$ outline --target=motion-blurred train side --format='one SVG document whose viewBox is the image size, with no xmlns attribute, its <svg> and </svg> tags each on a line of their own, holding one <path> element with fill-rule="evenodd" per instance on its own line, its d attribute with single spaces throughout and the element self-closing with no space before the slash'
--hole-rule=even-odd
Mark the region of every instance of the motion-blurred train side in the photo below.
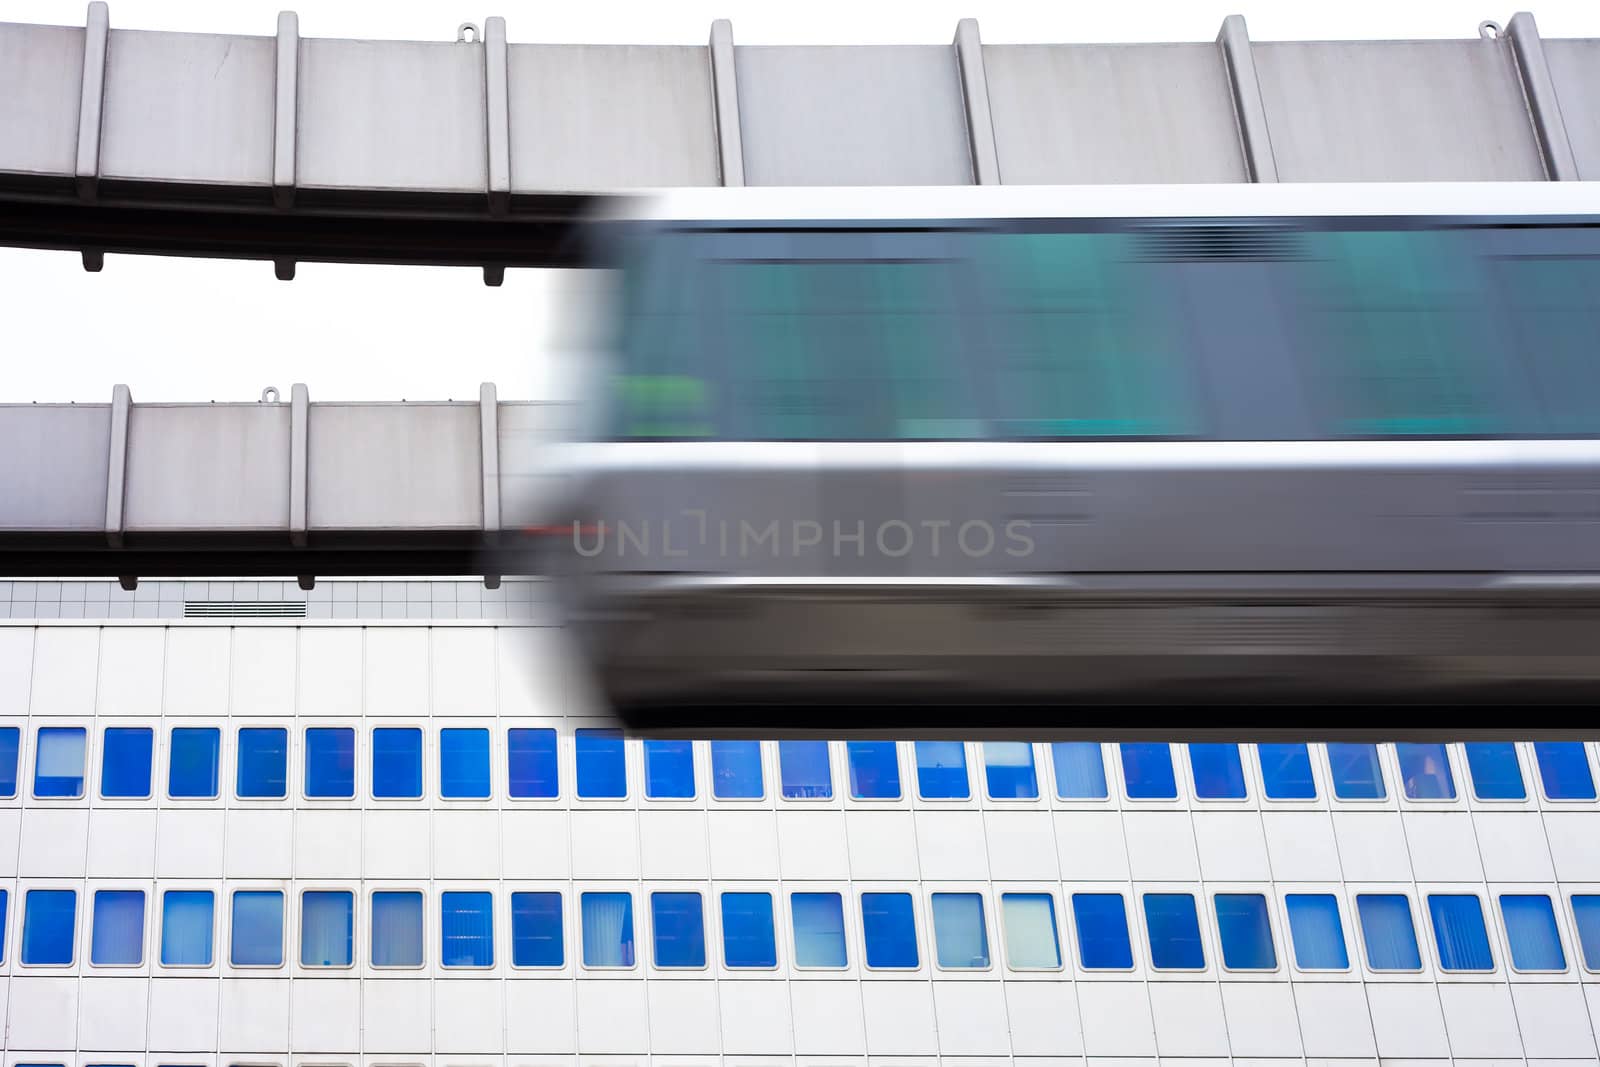
<svg viewBox="0 0 1600 1067">
<path fill-rule="evenodd" d="M 617 297 L 586 395 L 587 438 L 559 449 L 573 491 L 560 552 L 573 622 L 613 703 L 633 723 L 661 727 L 934 727 L 944 707 L 970 730 L 973 711 L 1064 732 L 1181 729 L 1420 732 L 1465 702 L 1565 703 L 1600 697 L 1600 184 L 1428 185 L 694 191 L 648 197 L 593 226 L 595 262 L 617 267 Z M 1116 710 L 1129 703 L 1209 705 L 1200 713 Z M 1556 712 L 1514 729 L 1565 728 Z M 1281 716 L 1284 703 L 1327 708 Z"/>
</svg>

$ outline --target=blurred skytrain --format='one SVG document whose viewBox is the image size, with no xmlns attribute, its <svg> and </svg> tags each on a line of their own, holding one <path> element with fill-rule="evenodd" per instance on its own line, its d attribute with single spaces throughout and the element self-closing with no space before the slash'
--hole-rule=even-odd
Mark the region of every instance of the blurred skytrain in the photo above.
<svg viewBox="0 0 1600 1067">
<path fill-rule="evenodd" d="M 573 620 L 616 707 L 635 724 L 664 728 L 887 727 L 983 721 L 1128 736 L 1140 726 L 1290 731 L 1427 729 L 1432 712 L 1384 713 L 1381 703 L 1588 702 L 1600 695 L 1600 185 L 1512 184 L 697 191 L 641 199 L 593 226 L 595 260 L 620 270 L 586 400 L 587 438 L 563 449 L 573 536 L 561 546 Z M 1116 711 L 1116 704 L 1212 704 L 1203 714 Z M 1325 705 L 1328 713 L 1275 714 L 1281 704 Z M 1516 732 L 1564 725 L 1518 717 Z"/>
</svg>

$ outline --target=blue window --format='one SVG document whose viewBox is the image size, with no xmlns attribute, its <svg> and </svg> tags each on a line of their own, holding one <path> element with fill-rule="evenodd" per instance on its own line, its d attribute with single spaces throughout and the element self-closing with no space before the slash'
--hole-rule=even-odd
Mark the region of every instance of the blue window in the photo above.
<svg viewBox="0 0 1600 1067">
<path fill-rule="evenodd" d="M 583 799 L 618 799 L 627 796 L 624 741 L 621 732 L 615 729 L 580 729 L 575 731 L 577 790 L 578 796 Z"/>
<path fill-rule="evenodd" d="M 914 969 L 920 966 L 912 901 L 909 893 L 862 893 L 861 900 L 866 963 L 869 968 L 897 968 Z"/>
<path fill-rule="evenodd" d="M 220 730 L 210 727 L 176 727 L 171 730 L 170 743 L 168 796 L 177 799 L 200 799 L 213 798 L 218 795 L 220 760 Z"/>
<path fill-rule="evenodd" d="M 558 781 L 556 731 L 548 728 L 516 728 L 508 731 L 508 780 L 510 797 L 521 799 L 547 799 L 559 796 Z"/>
<path fill-rule="evenodd" d="M 234 967 L 277 967 L 283 964 L 283 922 L 284 908 L 282 891 L 237 891 L 233 894 L 232 911 L 230 961 Z"/>
<path fill-rule="evenodd" d="M 901 795 L 899 770 L 895 741 L 851 741 L 846 744 L 851 796 L 858 799 L 898 799 Z"/>
<path fill-rule="evenodd" d="M 1081 966 L 1088 970 L 1103 969 L 1126 970 L 1133 966 L 1131 944 L 1123 895 L 1115 893 L 1075 893 L 1072 898 L 1074 921 L 1079 944 Z"/>
<path fill-rule="evenodd" d="M 1526 792 L 1514 742 L 1477 742 L 1464 745 L 1474 796 L 1483 800 L 1521 800 L 1526 798 Z"/>
<path fill-rule="evenodd" d="M 424 958 L 424 922 L 422 893 L 414 891 L 378 891 L 371 895 L 371 960 L 374 967 L 413 968 L 422 966 Z"/>
<path fill-rule="evenodd" d="M 1277 962 L 1265 897 L 1261 894 L 1243 893 L 1218 893 L 1214 899 L 1224 967 L 1233 970 L 1274 970 Z"/>
<path fill-rule="evenodd" d="M 1007 961 L 1012 970 L 1059 969 L 1061 962 L 1053 897 L 1047 893 L 1006 893 L 1001 896 L 1001 910 Z"/>
<path fill-rule="evenodd" d="M 1264 791 L 1267 799 L 1280 800 L 1314 799 L 1317 793 L 1307 744 L 1299 743 L 1269 743 L 1256 745 L 1262 773 Z"/>
<path fill-rule="evenodd" d="M 848 965 L 841 895 L 837 893 L 791 893 L 790 903 L 794 935 L 795 963 L 797 967 L 839 969 Z"/>
<path fill-rule="evenodd" d="M 195 890 L 168 890 L 163 895 L 163 913 L 160 962 L 165 966 L 209 966 L 212 962 L 212 940 L 214 925 L 214 900 L 212 892 Z"/>
<path fill-rule="evenodd" d="M 713 796 L 718 799 L 759 799 L 765 795 L 761 759 L 761 747 L 759 741 L 712 741 L 710 745 Z"/>
<path fill-rule="evenodd" d="M 353 894 L 347 891 L 307 891 L 302 894 L 301 939 L 300 963 L 304 968 L 345 967 L 353 964 Z"/>
<path fill-rule="evenodd" d="M 511 895 L 512 963 L 518 967 L 560 967 L 564 965 L 563 911 L 561 894 L 556 892 L 516 892 Z"/>
<path fill-rule="evenodd" d="M 721 894 L 724 965 L 730 968 L 771 968 L 777 966 L 772 896 L 764 892 L 726 892 Z"/>
<path fill-rule="evenodd" d="M 305 794 L 312 798 L 352 798 L 355 794 L 355 736 L 353 728 L 335 727 L 316 727 L 306 729 Z"/>
<path fill-rule="evenodd" d="M 21 954 L 21 963 L 31 965 L 70 965 L 74 959 L 76 893 L 72 890 L 31 889 L 26 892 L 25 899 Z"/>
<path fill-rule="evenodd" d="M 486 799 L 491 795 L 489 730 L 482 728 L 447 728 L 440 731 L 440 785 L 441 797 L 449 799 Z"/>
<path fill-rule="evenodd" d="M 1545 796 L 1553 800 L 1592 800 L 1596 798 L 1596 790 L 1584 744 L 1580 742 L 1536 742 L 1534 748 Z"/>
<path fill-rule="evenodd" d="M 1132 799 L 1171 799 L 1178 795 L 1169 744 L 1165 743 L 1122 743 L 1120 747 L 1125 785 L 1128 797 Z"/>
<path fill-rule="evenodd" d="M 379 799 L 415 799 L 423 796 L 422 767 L 422 730 L 412 727 L 375 728 L 372 733 L 372 795 Z"/>
<path fill-rule="evenodd" d="M 693 742 L 686 740 L 646 740 L 643 745 L 646 797 L 650 799 L 689 799 L 695 796 L 693 753 Z"/>
<path fill-rule="evenodd" d="M 1550 898 L 1542 894 L 1502 894 L 1499 899 L 1514 969 L 1521 971 L 1566 971 L 1567 965 Z"/>
<path fill-rule="evenodd" d="M 1334 797 L 1347 800 L 1382 799 L 1387 795 L 1376 745 L 1363 743 L 1330 743 L 1326 745 L 1330 766 Z"/>
<path fill-rule="evenodd" d="M 8 914 L 9 893 L 5 889 L 0 889 L 0 962 L 4 962 L 5 956 L 4 952 L 5 946 L 5 933 L 8 928 L 7 922 Z"/>
<path fill-rule="evenodd" d="M 38 798 L 77 798 L 83 796 L 86 732 L 82 727 L 40 727 L 36 734 L 37 746 L 34 785 L 34 796 Z"/>
<path fill-rule="evenodd" d="M 1395 745 L 1405 795 L 1411 799 L 1453 799 L 1456 793 L 1445 745 L 1438 743 L 1414 743 L 1400 742 Z"/>
<path fill-rule="evenodd" d="M 991 965 L 982 896 L 976 893 L 935 893 L 930 897 L 938 966 L 949 969 L 982 969 Z"/>
<path fill-rule="evenodd" d="M 441 893 L 441 964 L 446 967 L 490 967 L 494 964 L 493 941 L 492 900 L 490 892 L 474 891 L 454 891 Z"/>
<path fill-rule="evenodd" d="M 778 753 L 782 794 L 785 799 L 831 799 L 833 794 L 828 742 L 824 741 L 783 741 L 778 743 Z"/>
<path fill-rule="evenodd" d="M 1051 745 L 1057 796 L 1061 799 L 1104 799 L 1108 795 L 1101 744 L 1091 742 L 1060 742 Z"/>
<path fill-rule="evenodd" d="M 1033 799 L 1038 797 L 1038 790 L 1032 745 L 1026 742 L 985 742 L 983 746 L 987 792 L 989 797 L 996 799 Z"/>
<path fill-rule="evenodd" d="M 1147 893 L 1144 897 L 1144 909 L 1150 941 L 1152 966 L 1157 969 L 1199 970 L 1206 967 L 1194 897 L 1186 893 Z"/>
<path fill-rule="evenodd" d="M 651 894 L 651 903 L 655 966 L 659 968 L 700 968 L 706 966 L 703 908 L 700 894 L 693 892 L 656 892 Z"/>
<path fill-rule="evenodd" d="M 1357 896 L 1357 906 L 1368 965 L 1373 971 L 1415 971 L 1421 968 L 1420 954 L 1408 898 L 1398 894 L 1362 894 Z"/>
<path fill-rule="evenodd" d="M 1600 895 L 1572 895 L 1571 900 L 1584 966 L 1591 971 L 1600 971 Z"/>
<path fill-rule="evenodd" d="M 1346 970 L 1350 966 L 1337 898 L 1331 894 L 1286 894 L 1285 900 L 1296 965 L 1300 970 Z"/>
<path fill-rule="evenodd" d="M 137 966 L 143 963 L 145 894 L 138 890 L 98 890 L 93 895 L 93 915 L 91 937 L 91 964 L 98 966 Z"/>
<path fill-rule="evenodd" d="M 237 795 L 242 799 L 278 799 L 287 796 L 288 735 L 286 729 L 277 727 L 251 727 L 238 730 L 238 762 L 236 782 Z"/>
<path fill-rule="evenodd" d="M 971 797 L 964 743 L 951 741 L 917 741 L 913 745 L 916 764 L 918 792 L 924 799 L 966 799 Z"/>
<path fill-rule="evenodd" d="M 581 895 L 582 947 L 584 966 L 593 968 L 610 967 L 634 967 L 636 958 L 631 894 L 612 892 L 586 892 Z"/>
<path fill-rule="evenodd" d="M 20 730 L 16 727 L 0 727 L 0 797 L 16 797 L 20 744 Z"/>
<path fill-rule="evenodd" d="M 103 733 L 102 767 L 100 795 L 104 798 L 147 798 L 151 796 L 153 731 L 146 727 L 109 727 Z"/>
<path fill-rule="evenodd" d="M 1247 796 L 1243 769 L 1238 745 L 1234 743 L 1190 743 L 1188 749 L 1197 797 L 1204 799 L 1243 799 Z"/>
<path fill-rule="evenodd" d="M 1428 901 L 1441 968 L 1446 971 L 1493 971 L 1494 965 L 1480 899 L 1476 894 L 1430 894 Z"/>
</svg>

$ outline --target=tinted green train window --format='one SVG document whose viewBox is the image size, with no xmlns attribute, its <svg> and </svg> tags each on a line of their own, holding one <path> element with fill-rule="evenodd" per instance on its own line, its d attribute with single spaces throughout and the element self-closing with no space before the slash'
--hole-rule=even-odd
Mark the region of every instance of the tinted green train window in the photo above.
<svg viewBox="0 0 1600 1067">
<path fill-rule="evenodd" d="M 715 313 L 712 324 L 723 345 L 728 395 L 723 430 L 731 438 L 750 440 L 847 440 L 980 438 L 985 430 L 974 404 L 962 334 L 965 328 L 958 277 L 962 265 L 950 260 L 894 259 L 797 259 L 764 261 L 723 260 L 710 265 Z"/>
<path fill-rule="evenodd" d="M 1331 433 L 1343 436 L 1416 436 L 1493 435 L 1511 430 L 1515 415 L 1506 356 L 1495 343 L 1494 314 L 1485 297 L 1489 289 L 1475 235 L 1469 231 L 1392 231 L 1384 232 L 1327 232 L 1308 235 L 1312 260 L 1298 273 L 1298 297 L 1310 367 Z"/>
<path fill-rule="evenodd" d="M 1509 344 L 1521 358 L 1538 404 L 1544 433 L 1560 435 L 1593 435 L 1600 432 L 1600 246 L 1600 235 L 1568 233 L 1542 235 L 1545 244 L 1570 246 L 1572 251 L 1496 257 L 1491 264 L 1509 323 Z M 1581 245 L 1587 245 L 1592 254 L 1576 253 Z"/>
<path fill-rule="evenodd" d="M 626 316 L 612 398 L 614 435 L 623 438 L 708 438 L 716 435 L 715 407 L 717 391 L 703 335 L 704 274 L 693 235 L 661 235 L 635 246 L 625 271 L 624 312 Z"/>
<path fill-rule="evenodd" d="M 984 351 L 979 358 L 989 373 L 991 435 L 1000 438 L 1179 436 L 1194 433 L 1199 421 L 1180 347 L 1148 268 L 1135 262 L 1129 234 L 1019 233 L 972 237 L 986 330 Z"/>
</svg>

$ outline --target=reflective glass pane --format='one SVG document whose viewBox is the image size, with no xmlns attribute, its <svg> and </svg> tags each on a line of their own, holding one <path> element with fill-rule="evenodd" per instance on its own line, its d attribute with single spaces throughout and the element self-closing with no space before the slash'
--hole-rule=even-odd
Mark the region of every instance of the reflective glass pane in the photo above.
<svg viewBox="0 0 1600 1067">
<path fill-rule="evenodd" d="M 280 966 L 283 962 L 283 894 L 278 891 L 237 891 L 233 894 L 230 961 L 233 966 Z"/>
<path fill-rule="evenodd" d="M 726 892 L 721 894 L 724 964 L 731 968 L 770 968 L 776 966 L 775 930 L 771 895 L 763 892 Z"/>
<path fill-rule="evenodd" d="M 1108 795 L 1101 744 L 1094 742 L 1063 742 L 1051 744 L 1057 796 L 1062 799 L 1104 799 Z"/>
<path fill-rule="evenodd" d="M 583 893 L 581 898 L 583 953 L 583 962 L 586 967 L 631 967 L 635 965 L 635 945 L 630 893 Z"/>
<path fill-rule="evenodd" d="M 1550 897 L 1542 894 L 1502 894 L 1499 899 L 1513 965 L 1519 971 L 1566 971 L 1566 960 Z"/>
<path fill-rule="evenodd" d="M 143 963 L 145 894 L 137 890 L 98 890 L 93 895 L 93 914 L 91 940 L 91 963 L 97 966 L 136 966 Z"/>
<path fill-rule="evenodd" d="M 1268 799 L 1277 800 L 1315 799 L 1316 787 L 1307 744 L 1299 743 L 1269 743 L 1256 745 L 1262 772 L 1264 792 Z"/>
<path fill-rule="evenodd" d="M 1539 742 L 1533 745 L 1545 794 L 1551 800 L 1593 800 L 1596 796 L 1596 790 L 1585 747 L 1582 742 Z"/>
<path fill-rule="evenodd" d="M 276 799 L 286 797 L 288 744 L 287 729 L 274 727 L 240 728 L 237 735 L 239 748 L 236 787 L 237 795 L 242 798 Z"/>
<path fill-rule="evenodd" d="M 305 730 L 305 793 L 309 798 L 352 798 L 355 794 L 355 734 L 352 728 L 314 727 Z"/>
<path fill-rule="evenodd" d="M 209 966 L 212 961 L 212 941 L 214 926 L 214 900 L 212 891 L 169 890 L 163 893 L 163 911 L 160 962 L 166 966 Z"/>
<path fill-rule="evenodd" d="M 668 740 L 646 739 L 643 744 L 646 797 L 652 799 L 689 799 L 695 796 L 693 757 L 693 742 L 686 740 Z"/>
<path fill-rule="evenodd" d="M 761 744 L 756 741 L 711 741 L 710 749 L 713 796 L 718 799 L 759 799 L 765 795 L 761 758 Z"/>
<path fill-rule="evenodd" d="M 1265 895 L 1248 893 L 1218 893 L 1214 899 L 1224 967 L 1233 970 L 1273 970 L 1277 963 Z"/>
<path fill-rule="evenodd" d="M 925 799 L 966 799 L 970 793 L 964 743 L 951 741 L 917 741 L 913 745 L 917 771 L 918 794 Z"/>
<path fill-rule="evenodd" d="M 372 792 L 376 799 L 417 799 L 423 795 L 422 770 L 422 730 L 410 727 L 375 728 L 372 733 Z"/>
<path fill-rule="evenodd" d="M 1600 895 L 1576 894 L 1570 897 L 1585 968 L 1591 971 L 1600 971 Z"/>
<path fill-rule="evenodd" d="M 795 966 L 806 968 L 842 968 L 848 965 L 841 895 L 837 893 L 793 893 L 790 898 L 795 944 Z"/>
<path fill-rule="evenodd" d="M 18 767 L 20 745 L 20 730 L 16 727 L 2 727 L 0 731 L 0 797 L 15 797 L 17 789 Z"/>
<path fill-rule="evenodd" d="M 933 893 L 930 899 L 938 964 L 943 968 L 988 968 L 990 960 L 982 896 L 975 893 Z"/>
<path fill-rule="evenodd" d="M 651 914 L 654 942 L 654 965 L 659 968 L 698 968 L 706 966 L 703 907 L 700 894 L 692 892 L 656 892 L 651 894 Z"/>
<path fill-rule="evenodd" d="M 147 727 L 109 727 L 103 733 L 102 769 L 100 793 L 103 798 L 147 798 L 151 796 L 153 737 L 153 730 Z"/>
<path fill-rule="evenodd" d="M 869 968 L 917 968 L 919 963 L 912 898 L 909 893 L 863 893 L 861 899 L 866 961 Z"/>
<path fill-rule="evenodd" d="M 1438 743 L 1416 743 L 1400 742 L 1395 745 L 1405 794 L 1409 799 L 1453 799 L 1456 793 L 1445 745 Z"/>
<path fill-rule="evenodd" d="M 790 799 L 830 799 L 833 795 L 828 742 L 823 741 L 782 741 L 777 745 L 783 797 Z"/>
<path fill-rule="evenodd" d="M 72 890 L 29 889 L 25 892 L 21 955 L 21 963 L 29 965 L 70 965 L 74 959 L 76 893 Z"/>
<path fill-rule="evenodd" d="M 34 787 L 34 796 L 40 798 L 77 798 L 83 795 L 86 731 L 80 727 L 40 727 L 36 735 L 37 748 Z"/>
<path fill-rule="evenodd" d="M 851 796 L 858 799 L 898 799 L 901 795 L 898 764 L 895 741 L 851 741 L 846 744 Z"/>
<path fill-rule="evenodd" d="M 423 962 L 424 933 L 423 896 L 419 891 L 381 891 L 372 893 L 371 960 L 374 967 L 420 967 Z"/>
<path fill-rule="evenodd" d="M 1246 786 L 1238 745 L 1234 743 L 1192 743 L 1187 746 L 1195 784 L 1196 796 L 1203 799 L 1243 799 L 1246 795 Z"/>
<path fill-rule="evenodd" d="M 1032 799 L 1038 797 L 1038 790 L 1032 744 L 1025 742 L 984 742 L 983 747 L 987 793 L 989 797 L 997 799 Z"/>
<path fill-rule="evenodd" d="M 1002 895 L 1001 906 L 1007 962 L 1012 969 L 1055 969 L 1061 965 L 1058 934 L 1052 896 L 1047 893 L 1008 893 Z"/>
<path fill-rule="evenodd" d="M 1194 896 L 1186 893 L 1146 893 L 1143 901 L 1151 948 L 1151 963 L 1157 969 L 1182 969 L 1195 970 L 1204 968 L 1205 962 Z"/>
<path fill-rule="evenodd" d="M 1479 897 L 1474 894 L 1432 894 L 1427 898 L 1442 969 L 1448 971 L 1493 971 L 1494 962 L 1488 939 L 1484 915 Z"/>
<path fill-rule="evenodd" d="M 564 965 L 563 911 L 561 894 L 557 892 L 519 892 L 512 894 L 511 909 L 513 965 L 520 967 L 559 967 Z"/>
<path fill-rule="evenodd" d="M 1465 750 L 1474 796 L 1484 800 L 1521 800 L 1527 797 L 1514 742 L 1477 742 L 1465 744 Z"/>
<path fill-rule="evenodd" d="M 1331 894 L 1286 894 L 1285 899 L 1297 967 L 1303 970 L 1346 970 L 1349 963 L 1337 898 Z"/>
<path fill-rule="evenodd" d="M 170 736 L 169 773 L 168 795 L 173 798 L 188 799 L 214 798 L 218 795 L 220 766 L 220 732 L 217 728 L 201 727 L 178 727 L 172 729 Z"/>
<path fill-rule="evenodd" d="M 557 762 L 556 731 L 548 728 L 515 728 L 508 731 L 508 780 L 510 797 L 521 799 L 547 799 L 559 796 Z"/>
<path fill-rule="evenodd" d="M 1178 795 L 1169 744 L 1165 743 L 1122 743 L 1120 748 L 1126 791 L 1131 799 L 1171 799 Z"/>
<path fill-rule="evenodd" d="M 1421 968 L 1420 954 L 1408 899 L 1400 894 L 1362 894 L 1357 896 L 1357 909 L 1369 968 L 1375 971 L 1415 971 Z"/>
<path fill-rule="evenodd" d="M 580 729 L 575 731 L 578 797 L 585 799 L 620 799 L 627 795 L 624 740 L 620 731 L 613 729 Z"/>
<path fill-rule="evenodd" d="M 446 967 L 488 967 L 494 964 L 492 901 L 490 892 L 456 891 L 441 893 L 441 964 Z"/>
<path fill-rule="evenodd" d="M 1376 745 L 1360 743 L 1328 743 L 1326 747 L 1329 760 L 1335 798 L 1349 800 L 1380 799 L 1387 795 Z"/>
<path fill-rule="evenodd" d="M 1074 922 L 1079 944 L 1081 966 L 1086 969 L 1129 969 L 1133 966 L 1131 944 L 1123 895 L 1116 893 L 1075 893 L 1072 897 Z"/>
<path fill-rule="evenodd" d="M 489 730 L 481 728 L 447 728 L 440 731 L 440 792 L 444 799 L 486 799 L 491 795 Z"/>
<path fill-rule="evenodd" d="M 341 891 L 307 891 L 302 894 L 300 963 L 304 967 L 345 967 L 353 963 L 353 894 Z"/>
</svg>

